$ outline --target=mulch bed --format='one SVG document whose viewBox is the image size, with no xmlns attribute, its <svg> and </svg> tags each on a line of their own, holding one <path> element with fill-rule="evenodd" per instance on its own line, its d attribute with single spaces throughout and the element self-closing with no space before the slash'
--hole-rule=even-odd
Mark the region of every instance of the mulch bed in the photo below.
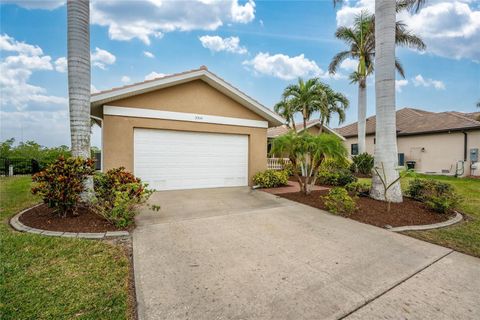
<svg viewBox="0 0 480 320">
<path fill-rule="evenodd" d="M 75 232 L 95 233 L 99 232 L 116 231 L 125 230 L 125 228 L 118 228 L 87 208 L 80 208 L 78 211 L 79 214 L 75 216 L 62 217 L 55 213 L 54 213 L 53 209 L 44 204 L 43 204 L 25 212 L 19 217 L 19 221 L 25 225 L 34 228 L 52 231 Z"/>
<path fill-rule="evenodd" d="M 423 203 L 404 197 L 403 203 L 391 203 L 391 212 L 387 213 L 387 206 L 385 202 L 372 199 L 368 197 L 358 197 L 356 200 L 357 210 L 346 216 L 351 219 L 384 228 L 388 225 L 394 227 L 413 225 L 423 225 L 436 223 L 446 221 L 454 215 L 452 214 L 440 214 L 428 209 Z M 279 196 L 317 208 L 327 210 L 321 196 L 329 194 L 327 190 L 313 191 L 309 196 L 299 192 L 291 193 L 279 194 Z"/>
</svg>

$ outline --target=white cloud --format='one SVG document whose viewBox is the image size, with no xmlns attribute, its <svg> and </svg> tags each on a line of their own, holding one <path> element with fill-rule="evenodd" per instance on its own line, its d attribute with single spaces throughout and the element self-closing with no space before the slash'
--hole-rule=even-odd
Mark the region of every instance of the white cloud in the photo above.
<svg viewBox="0 0 480 320">
<path fill-rule="evenodd" d="M 122 75 L 121 82 L 125 84 L 126 84 L 130 82 L 131 82 L 131 78 L 125 75 L 123 77 Z"/>
<path fill-rule="evenodd" d="M 106 65 L 111 65 L 116 62 L 116 57 L 111 53 L 105 50 L 95 47 L 95 52 L 91 53 L 91 61 L 94 67 L 95 66 L 100 68 L 100 69 L 104 70 L 106 69 Z"/>
<path fill-rule="evenodd" d="M 0 132 L 0 140 L 7 139 L 13 137 L 18 141 L 24 141 L 33 140 L 43 145 L 53 146 L 66 145 L 70 145 L 69 124 L 69 119 L 68 108 L 65 106 L 64 110 L 50 111 L 30 111 L 26 112 L 22 111 L 8 111 L 0 110 L 0 117 L 1 121 Z"/>
<path fill-rule="evenodd" d="M 101 90 L 99 90 L 92 84 L 90 85 L 91 93 L 93 94 L 98 92 Z"/>
<path fill-rule="evenodd" d="M 36 110 L 52 110 L 63 107 L 67 104 L 67 98 L 48 95 L 45 88 L 29 83 L 30 78 L 34 71 L 38 71 L 53 70 L 50 56 L 43 55 L 42 49 L 36 46 L 17 41 L 7 35 L 3 35 L 0 40 L 3 59 L 0 60 L 0 98 L 0 107 L 5 112 L 13 111 Z M 5 52 L 12 52 L 15 54 L 5 56 Z"/>
<path fill-rule="evenodd" d="M 63 0 L 4 0 L 1 2 L 9 4 L 15 4 L 21 7 L 28 9 L 41 9 L 52 10 L 64 5 L 65 1 Z"/>
<path fill-rule="evenodd" d="M 233 22 L 246 23 L 247 23 L 253 20 L 255 16 L 255 2 L 252 0 L 248 0 L 244 5 L 240 5 L 237 1 L 232 1 L 231 12 L 231 14 Z"/>
<path fill-rule="evenodd" d="M 135 38 L 140 40 L 146 44 L 150 44 L 151 37 L 162 37 L 163 33 L 175 31 L 208 30 L 215 30 L 226 23 L 247 23 L 253 20 L 255 16 L 255 2 L 250 0 L 240 5 L 239 0 L 212 1 L 210 0 L 196 0 L 192 1 L 93 1 L 91 5 L 91 23 L 108 27 L 109 38 L 116 40 L 130 40 Z"/>
<path fill-rule="evenodd" d="M 355 60 L 350 58 L 347 58 L 340 64 L 340 68 L 350 72 L 355 71 L 358 69 L 358 61 Z"/>
<path fill-rule="evenodd" d="M 68 65 L 67 60 L 65 57 L 61 57 L 56 60 L 55 61 L 55 70 L 59 72 L 64 73 L 67 71 Z"/>
<path fill-rule="evenodd" d="M 336 14 L 337 26 L 352 26 L 355 16 L 359 15 L 363 11 L 361 10 L 366 10 L 370 12 L 370 13 L 374 13 L 375 7 L 375 0 L 359 0 L 357 1 L 345 1 L 343 6 L 338 10 Z"/>
<path fill-rule="evenodd" d="M 146 57 L 151 58 L 155 58 L 155 55 L 152 53 L 148 51 L 143 51 L 143 53 Z"/>
<path fill-rule="evenodd" d="M 35 45 L 26 44 L 25 42 L 20 42 L 5 34 L 0 35 L 0 51 L 16 52 L 22 54 L 37 56 L 42 55 L 43 53 L 42 49 Z"/>
<path fill-rule="evenodd" d="M 480 8 L 475 9 L 468 4 L 458 1 L 453 1 L 434 3 L 422 9 L 418 14 L 414 15 L 405 14 L 402 18 L 416 34 L 422 37 L 427 46 L 427 51 L 436 55 L 450 58 L 459 59 L 465 58 L 480 62 Z"/>
<path fill-rule="evenodd" d="M 144 80 L 151 80 L 157 78 L 165 77 L 167 74 L 162 73 L 158 73 L 153 71 L 154 72 L 152 72 L 148 74 L 144 77 Z"/>
<path fill-rule="evenodd" d="M 398 15 L 397 19 L 407 24 L 410 30 L 421 37 L 426 44 L 426 52 L 439 56 L 456 59 L 468 59 L 480 62 L 480 7 L 470 0 L 458 0 L 454 1 L 440 0 L 427 1 L 425 6 L 416 14 L 412 14 L 407 12 L 403 12 Z M 372 13 L 374 12 L 375 0 L 360 0 L 356 1 L 346 1 L 336 15 L 337 25 L 341 25 L 350 26 L 353 22 L 355 16 L 365 9 Z"/>
<path fill-rule="evenodd" d="M 200 43 L 201 41 L 203 48 L 207 48 L 213 52 L 227 51 L 233 53 L 244 54 L 248 52 L 245 47 L 240 46 L 240 38 L 236 37 L 221 38 L 220 36 L 210 36 L 207 35 L 199 37 Z"/>
<path fill-rule="evenodd" d="M 407 86 L 409 82 L 408 80 L 402 79 L 400 80 L 395 80 L 395 88 L 397 92 L 402 92 L 402 87 Z"/>
<path fill-rule="evenodd" d="M 308 77 L 312 76 L 319 77 L 327 77 L 328 75 L 317 65 L 315 61 L 305 58 L 303 53 L 297 56 L 291 57 L 287 55 L 281 54 L 270 55 L 269 53 L 261 53 L 257 54 L 252 60 L 243 61 L 243 65 L 249 67 L 251 66 L 256 73 L 268 75 L 285 80 L 291 80 L 300 77 Z"/>
<path fill-rule="evenodd" d="M 426 87 L 431 87 L 431 86 L 438 90 L 445 90 L 446 88 L 445 84 L 442 81 L 430 79 L 430 78 L 425 79 L 421 74 L 419 74 L 413 78 L 412 79 L 413 84 L 417 87 L 421 86 Z"/>
</svg>

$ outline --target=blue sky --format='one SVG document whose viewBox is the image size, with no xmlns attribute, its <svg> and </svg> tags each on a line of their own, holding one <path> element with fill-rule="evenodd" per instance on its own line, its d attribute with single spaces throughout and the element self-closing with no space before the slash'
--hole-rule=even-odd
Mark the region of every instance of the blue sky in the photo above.
<svg viewBox="0 0 480 320">
<path fill-rule="evenodd" d="M 100 90 L 144 80 L 148 76 L 176 73 L 206 65 L 212 71 L 268 107 L 272 107 L 279 99 L 283 89 L 299 77 L 319 77 L 337 90 L 346 94 L 352 103 L 347 113 L 347 123 L 356 121 L 356 107 L 357 87 L 349 83 L 347 77 L 354 64 L 348 60 L 335 78 L 325 72 L 333 55 L 347 47 L 333 36 L 338 25 L 348 25 L 362 9 L 373 9 L 374 0 L 350 0 L 334 9 L 331 1 L 197 1 L 92 1 L 91 10 L 92 90 Z M 1 120 L 0 139 L 35 140 L 44 145 L 50 146 L 69 143 L 67 80 L 65 69 L 66 43 L 66 8 L 62 0 L 40 1 L 2 1 L 0 12 L 1 16 L 0 49 Z M 431 0 L 418 14 L 404 13 L 397 18 L 402 20 L 427 43 L 427 51 L 422 53 L 407 49 L 397 49 L 397 54 L 406 69 L 406 79 L 398 78 L 397 103 L 398 108 L 409 106 L 434 111 L 455 111 L 473 112 L 480 95 L 480 1 L 465 0 L 453 1 Z M 368 115 L 375 114 L 373 80 L 369 80 Z M 98 129 L 94 131 L 93 143 L 99 145 Z M 338 124 L 335 118 L 330 125 L 335 128 Z"/>
</svg>

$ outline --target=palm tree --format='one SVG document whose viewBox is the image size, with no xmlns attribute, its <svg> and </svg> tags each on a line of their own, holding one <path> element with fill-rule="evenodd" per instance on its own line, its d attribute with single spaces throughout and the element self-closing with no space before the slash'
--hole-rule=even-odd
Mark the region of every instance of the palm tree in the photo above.
<svg viewBox="0 0 480 320">
<path fill-rule="evenodd" d="M 292 129 L 296 132 L 296 126 L 294 118 L 295 110 L 290 100 L 289 100 L 285 98 L 283 100 L 277 103 L 274 107 L 274 111 L 284 118 L 287 121 L 286 126 Z"/>
<path fill-rule="evenodd" d="M 273 140 L 272 148 L 270 152 L 273 154 L 284 154 L 289 158 L 294 168 L 301 167 L 302 176 L 299 175 L 298 170 L 294 170 L 294 174 L 299 183 L 300 190 L 306 194 L 310 194 L 313 186 L 314 186 L 319 169 L 322 163 L 326 158 L 330 158 L 338 160 L 346 160 L 347 151 L 341 140 L 337 137 L 331 134 L 324 133 L 317 135 L 310 134 L 306 131 L 299 134 L 295 132 L 291 131 L 288 133 L 278 137 Z"/>
<path fill-rule="evenodd" d="M 338 120 L 339 125 L 344 122 L 346 118 L 345 111 L 349 107 L 349 102 L 345 95 L 339 92 L 334 91 L 329 85 L 319 82 L 318 84 L 319 90 L 324 98 L 320 100 L 320 105 L 316 106 L 315 111 L 319 111 L 321 124 L 320 131 L 321 133 L 324 125 L 330 123 L 332 116 L 336 114 L 338 116 Z"/>
<path fill-rule="evenodd" d="M 387 185 L 400 177 L 396 167 L 398 163 L 396 133 L 395 92 L 395 67 L 396 17 L 397 10 L 405 8 L 414 8 L 418 11 L 425 0 L 403 0 L 399 1 L 400 5 L 398 7 L 396 1 L 388 0 L 375 0 L 375 68 L 376 118 L 376 139 L 374 160 L 376 167 L 385 169 L 385 178 Z M 385 197 L 383 183 L 378 175 L 373 175 L 370 194 L 373 198 L 386 201 Z M 390 188 L 389 200 L 393 202 L 403 202 L 401 187 L 399 181 Z"/>
<path fill-rule="evenodd" d="M 359 153 L 364 153 L 366 149 L 365 137 L 366 133 L 366 111 L 367 97 L 366 93 L 367 81 L 367 77 L 374 71 L 375 43 L 375 34 L 374 36 L 375 23 L 374 16 L 366 11 L 362 11 L 359 15 L 355 17 L 354 23 L 352 28 L 341 26 L 336 31 L 335 36 L 348 44 L 350 49 L 341 52 L 334 56 L 329 66 L 329 73 L 335 74 L 340 64 L 347 58 L 358 60 L 357 69 L 350 76 L 351 83 L 358 83 L 358 143 Z M 422 50 L 426 47 L 419 37 L 412 34 L 406 29 L 406 25 L 400 22 L 396 22 L 396 34 L 395 41 L 397 45 L 412 47 Z M 396 58 L 395 66 L 400 75 L 405 78 L 403 67 Z"/>
<path fill-rule="evenodd" d="M 325 97 L 319 90 L 319 81 L 316 77 L 305 81 L 300 77 L 297 84 L 293 84 L 286 87 L 283 94 L 283 98 L 290 101 L 295 112 L 302 112 L 303 122 L 304 128 L 306 128 L 307 122 L 310 118 L 313 112 L 315 112 L 318 105 L 320 105 Z"/>
<path fill-rule="evenodd" d="M 68 81 L 69 101 L 70 123 L 72 156 L 86 159 L 90 157 L 90 70 L 90 43 L 89 20 L 89 0 L 67 0 L 67 16 L 68 32 L 67 36 L 68 58 Z M 93 180 L 88 178 L 87 185 L 87 190 L 93 189 Z"/>
</svg>

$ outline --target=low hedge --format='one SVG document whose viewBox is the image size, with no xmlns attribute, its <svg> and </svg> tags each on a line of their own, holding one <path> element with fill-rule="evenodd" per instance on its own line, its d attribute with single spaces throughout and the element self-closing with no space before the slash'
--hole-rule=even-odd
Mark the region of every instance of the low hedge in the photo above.
<svg viewBox="0 0 480 320">
<path fill-rule="evenodd" d="M 407 195 L 416 200 L 424 202 L 428 207 L 437 212 L 442 213 L 446 213 L 452 211 L 459 203 L 461 199 L 452 185 L 447 183 L 438 181 L 433 179 L 422 179 L 416 178 L 410 182 L 406 191 Z"/>
<path fill-rule="evenodd" d="M 287 171 L 283 170 L 278 171 L 269 169 L 262 172 L 259 172 L 254 175 L 253 180 L 254 184 L 259 186 L 263 188 L 268 188 L 277 187 L 288 184 L 288 179 L 289 175 Z"/>
</svg>

